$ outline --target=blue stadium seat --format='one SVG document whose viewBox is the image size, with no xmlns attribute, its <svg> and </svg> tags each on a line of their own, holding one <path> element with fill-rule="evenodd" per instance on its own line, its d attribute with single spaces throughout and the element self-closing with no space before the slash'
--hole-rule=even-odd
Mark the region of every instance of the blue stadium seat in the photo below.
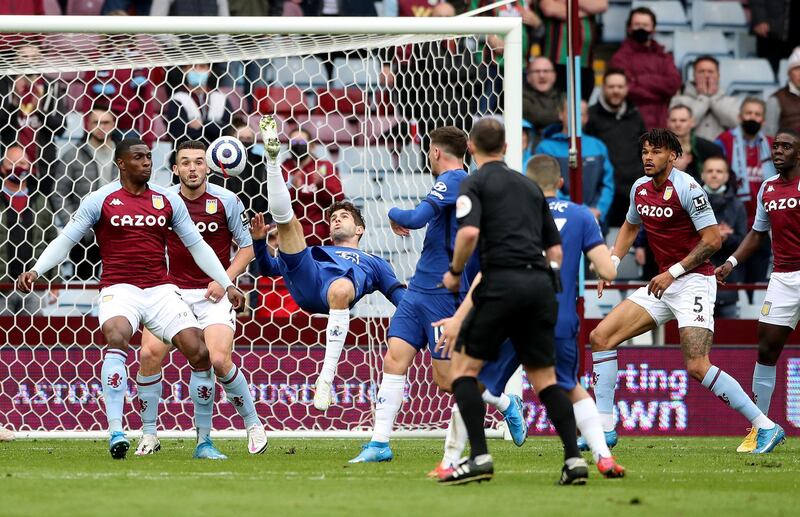
<svg viewBox="0 0 800 517">
<path fill-rule="evenodd" d="M 723 33 L 719 30 L 694 32 L 689 30 L 675 32 L 675 36 L 673 48 L 673 54 L 676 65 L 686 78 L 686 71 L 689 65 L 698 57 L 702 55 L 710 55 L 720 58 L 730 57 L 731 53 Z"/>
<path fill-rule="evenodd" d="M 672 32 L 683 29 L 689 28 L 689 22 L 682 3 L 678 0 L 662 0 L 658 1 L 646 0 L 635 0 L 632 4 L 631 8 L 646 7 L 650 9 L 656 14 L 657 24 L 656 28 L 658 32 Z"/>
<path fill-rule="evenodd" d="M 720 85 L 728 95 L 745 94 L 759 94 L 763 96 L 772 91 L 777 87 L 773 70 L 769 62 L 762 58 L 744 58 L 742 59 L 725 59 L 720 61 Z"/>
<path fill-rule="evenodd" d="M 779 70 L 778 74 L 777 81 L 780 85 L 786 85 L 788 82 L 788 58 L 780 59 L 779 66 Z"/>
<path fill-rule="evenodd" d="M 744 10 L 740 1 L 702 1 L 698 0 L 693 3 L 691 10 L 691 22 L 693 31 L 699 31 L 709 29 L 718 29 L 724 32 L 745 32 L 749 30 L 747 19 Z"/>
<path fill-rule="evenodd" d="M 626 36 L 626 22 L 630 9 L 630 5 L 610 3 L 607 11 L 601 15 L 601 21 L 603 26 L 602 37 L 602 41 L 608 43 L 618 43 L 624 40 Z"/>
<path fill-rule="evenodd" d="M 302 58 L 298 57 L 284 57 L 271 60 L 271 66 L 275 73 L 275 80 L 278 85 L 283 86 L 296 86 L 302 89 L 306 89 L 321 86 L 326 86 L 328 81 L 328 73 L 321 60 L 313 56 L 307 56 Z"/>
<path fill-rule="evenodd" d="M 350 58 L 335 58 L 334 63 L 333 75 L 332 79 L 334 88 L 342 88 L 354 86 L 364 87 L 368 85 L 374 87 L 378 85 L 380 72 L 380 65 L 376 59 L 361 59 L 355 56 Z"/>
</svg>

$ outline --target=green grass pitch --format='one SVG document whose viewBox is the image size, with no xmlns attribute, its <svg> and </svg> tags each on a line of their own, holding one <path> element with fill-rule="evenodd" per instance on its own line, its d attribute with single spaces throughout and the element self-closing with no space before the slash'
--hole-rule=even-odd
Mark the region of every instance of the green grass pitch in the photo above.
<svg viewBox="0 0 800 517">
<path fill-rule="evenodd" d="M 797 515 L 800 496 L 800 441 L 793 439 L 764 457 L 734 453 L 740 438 L 633 438 L 623 437 L 614 452 L 629 471 L 626 479 L 604 480 L 592 469 L 589 484 L 580 488 L 555 486 L 560 466 L 560 448 L 554 438 L 531 438 L 521 449 L 500 440 L 489 441 L 497 469 L 493 482 L 457 487 L 441 487 L 424 476 L 441 457 L 442 440 L 394 440 L 395 460 L 385 464 L 347 465 L 347 460 L 357 454 L 362 440 L 273 439 L 264 456 L 248 456 L 244 440 L 217 440 L 217 446 L 231 459 L 219 462 L 192 460 L 193 443 L 188 440 L 164 440 L 162 451 L 150 457 L 135 457 L 130 450 L 128 459 L 114 462 L 107 453 L 105 440 L 23 440 L 0 444 L 0 516 L 58 516 L 87 515 L 152 517 L 156 516 L 331 515 L 357 516 L 475 515 L 493 517 L 504 515 L 649 515 Z"/>
</svg>

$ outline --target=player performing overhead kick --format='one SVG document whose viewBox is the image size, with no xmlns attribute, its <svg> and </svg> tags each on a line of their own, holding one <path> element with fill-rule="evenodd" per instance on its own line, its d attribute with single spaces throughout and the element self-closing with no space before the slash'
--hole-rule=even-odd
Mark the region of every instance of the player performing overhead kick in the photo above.
<svg viewBox="0 0 800 517">
<path fill-rule="evenodd" d="M 708 259 L 722 246 L 717 223 L 704 190 L 687 174 L 674 168 L 673 163 L 683 152 L 675 134 L 663 129 L 654 129 L 642 135 L 639 142 L 645 176 L 636 181 L 631 190 L 629 211 L 616 239 L 612 258 L 616 265 L 626 255 L 636 236 L 640 225 L 644 225 L 661 273 L 613 309 L 589 335 L 593 352 L 595 394 L 607 443 L 612 447 L 617 441 L 613 413 L 615 388 L 617 380 L 617 345 L 677 317 L 682 350 L 688 373 L 727 404 L 747 418 L 758 431 L 756 453 L 768 453 L 784 440 L 784 430 L 772 421 L 749 399 L 736 380 L 710 362 L 709 356 L 714 330 L 713 310 L 716 294 L 714 271 Z M 598 296 L 602 295 L 605 282 L 598 283 Z M 583 449 L 586 442 L 579 441 Z"/>
<path fill-rule="evenodd" d="M 277 258 L 270 256 L 265 240 L 268 231 L 261 213 L 253 219 L 251 228 L 256 256 L 262 275 L 283 276 L 290 293 L 298 305 L 306 312 L 329 315 L 326 331 L 326 350 L 322 370 L 317 381 L 313 404 L 319 410 L 326 411 L 333 399 L 332 385 L 337 365 L 349 330 L 350 308 L 364 296 L 378 290 L 397 307 L 406 290 L 387 261 L 357 249 L 365 228 L 360 211 L 349 202 L 336 202 L 327 211 L 333 245 L 307 247 L 302 227 L 292 211 L 290 194 L 277 159 L 280 149 L 275 119 L 265 115 L 259 122 L 267 157 L 267 182 L 269 210 L 277 226 L 279 253 Z"/>
<path fill-rule="evenodd" d="M 450 316 L 456 311 L 460 298 L 441 285 L 441 278 L 449 270 L 458 228 L 455 213 L 455 206 L 461 183 L 468 176 L 462 165 L 467 151 L 467 135 L 457 127 L 449 126 L 433 130 L 429 135 L 430 146 L 428 158 L 435 182 L 428 196 L 413 210 L 391 209 L 388 214 L 393 231 L 400 236 L 408 237 L 411 229 L 427 227 L 422 252 L 408 290 L 391 320 L 388 332 L 388 349 L 383 361 L 383 375 L 378 393 L 373 434 L 370 442 L 364 445 L 361 452 L 351 463 L 388 461 L 394 457 L 388 442 L 396 416 L 402 404 L 407 372 L 417 353 L 427 345 L 431 353 L 434 380 L 441 390 L 450 392 L 449 373 L 450 361 L 435 349 L 440 328 L 434 328 L 431 324 Z M 483 391 L 483 399 L 496 407 L 503 413 L 515 443 L 520 447 L 526 439 L 527 429 L 522 412 L 522 402 L 518 396 L 504 394 L 505 381 L 495 396 L 488 389 Z M 457 420 L 448 428 L 448 437 L 457 431 Z M 453 419 L 459 419 L 458 408 L 453 405 Z M 461 456 L 456 456 L 451 463 L 457 462 Z"/>
<path fill-rule="evenodd" d="M 161 187 L 148 185 L 152 168 L 151 151 L 142 140 L 125 139 L 116 146 L 114 160 L 119 170 L 119 181 L 108 184 L 87 196 L 61 234 L 47 246 L 31 270 L 20 275 L 17 284 L 21 291 L 30 293 L 37 278 L 63 261 L 71 249 L 90 229 L 94 229 L 102 260 L 99 322 L 107 344 L 101 372 L 103 395 L 110 434 L 109 450 L 114 459 L 124 458 L 130 445 L 122 430 L 123 407 L 127 386 L 126 358 L 130 339 L 141 323 L 158 338 L 177 347 L 187 359 L 192 369 L 190 384 L 191 397 L 196 410 L 195 424 L 199 431 L 201 423 L 198 413 L 205 404 L 204 395 L 213 392 L 214 386 L 209 355 L 195 316 L 178 294 L 176 286 L 169 283 L 165 251 L 170 232 L 176 233 L 202 271 L 221 285 L 234 309 L 243 306 L 244 296 L 232 283 L 212 248 L 204 241 L 190 218 L 185 204 L 177 194 Z M 197 445 L 195 455 L 214 445 L 207 439 Z"/>
<path fill-rule="evenodd" d="M 220 285 L 209 277 L 193 262 L 189 251 L 175 234 L 168 234 L 169 280 L 178 287 L 181 298 L 189 305 L 202 329 L 216 377 L 224 388 L 228 398 L 244 421 L 248 439 L 248 449 L 251 454 L 261 454 L 267 447 L 267 437 L 257 415 L 249 385 L 242 372 L 232 361 L 233 340 L 236 321 L 235 314 Z M 227 274 L 232 282 L 244 271 L 254 255 L 248 220 L 242 203 L 233 192 L 207 182 L 206 145 L 199 141 L 185 141 L 178 145 L 173 172 L 178 176 L 179 184 L 170 188 L 185 202 L 191 218 L 222 264 L 227 267 Z M 145 328 L 143 332 L 140 367 L 137 377 L 137 399 L 143 427 L 143 435 L 136 452 L 137 455 L 151 454 L 161 449 L 156 433 L 159 400 L 162 393 L 161 365 L 171 349 Z M 213 392 L 203 399 L 204 404 L 194 410 L 198 418 L 202 417 L 202 426 L 198 426 L 198 443 L 204 442 L 211 428 L 214 398 Z M 225 459 L 224 455 L 213 448 L 204 448 L 199 452 L 208 458 Z M 233 242 L 239 247 L 232 261 L 230 255 Z"/>
<path fill-rule="evenodd" d="M 768 414 L 776 380 L 776 365 L 788 337 L 795 328 L 800 318 L 800 134 L 792 130 L 781 130 L 776 134 L 772 147 L 772 161 L 779 174 L 764 181 L 759 192 L 756 217 L 752 228 L 735 252 L 715 271 L 718 281 L 723 282 L 737 264 L 746 261 L 762 244 L 772 229 L 774 265 L 758 324 L 758 355 L 754 370 L 752 388 L 756 405 L 764 414 Z M 757 448 L 760 431 L 755 424 L 742 444 L 737 448 L 737 452 L 751 452 Z"/>
</svg>

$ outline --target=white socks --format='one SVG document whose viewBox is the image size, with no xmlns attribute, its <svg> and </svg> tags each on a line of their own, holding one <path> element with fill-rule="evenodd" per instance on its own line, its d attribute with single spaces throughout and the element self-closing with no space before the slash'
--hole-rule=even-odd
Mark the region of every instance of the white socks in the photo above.
<svg viewBox="0 0 800 517">
<path fill-rule="evenodd" d="M 458 406 L 454 403 L 451 410 L 451 418 L 449 422 L 446 436 L 443 461 L 443 467 L 455 467 L 459 462 L 466 447 L 468 437 L 463 419 L 460 414 Z"/>
<path fill-rule="evenodd" d="M 756 362 L 754 369 L 752 385 L 752 390 L 755 403 L 764 415 L 768 415 L 772 396 L 776 381 L 776 366 L 770 366 L 761 364 Z"/>
<path fill-rule="evenodd" d="M 405 384 L 405 375 L 399 375 L 384 373 L 377 396 L 377 401 L 375 415 L 375 423 L 372 438 L 372 442 L 388 443 L 396 416 L 402 404 Z"/>
<path fill-rule="evenodd" d="M 320 379 L 329 382 L 333 381 L 338 364 L 344 345 L 345 339 L 349 331 L 350 315 L 349 309 L 330 309 L 328 321 L 326 329 L 326 345 L 324 361 L 320 375 Z"/>
<path fill-rule="evenodd" d="M 504 392 L 499 396 L 495 396 L 487 389 L 485 389 L 482 394 L 482 400 L 487 403 L 498 409 L 499 411 L 504 412 L 507 410 L 511 403 L 510 398 Z"/>
<path fill-rule="evenodd" d="M 591 398 L 586 398 L 573 404 L 573 409 L 577 426 L 582 436 L 586 441 L 590 448 L 595 462 L 601 457 L 610 457 L 611 453 L 606 443 L 605 437 L 600 419 L 600 415 L 594 402 Z"/>
<path fill-rule="evenodd" d="M 618 369 L 617 354 L 616 350 L 596 352 L 592 353 L 593 361 L 594 391 L 596 402 L 596 406 L 600 414 L 603 431 L 607 432 L 614 430 L 614 392 L 616 388 Z"/>
<path fill-rule="evenodd" d="M 127 390 L 127 373 L 126 366 L 127 352 L 117 349 L 107 349 L 104 356 L 101 372 L 103 387 L 103 396 L 108 424 L 109 432 L 120 432 L 123 430 L 122 425 L 124 398 Z"/>
<path fill-rule="evenodd" d="M 276 223 L 283 224 L 289 223 L 294 216 L 294 214 L 291 203 L 291 198 L 280 164 L 272 163 L 267 159 L 267 190 L 268 208 L 273 219 Z"/>
</svg>

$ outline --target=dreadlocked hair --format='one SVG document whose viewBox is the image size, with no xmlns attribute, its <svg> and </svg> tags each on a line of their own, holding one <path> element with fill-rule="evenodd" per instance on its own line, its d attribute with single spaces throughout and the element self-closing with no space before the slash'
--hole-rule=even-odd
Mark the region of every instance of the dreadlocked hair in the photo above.
<svg viewBox="0 0 800 517">
<path fill-rule="evenodd" d="M 661 128 L 654 128 L 641 135 L 639 139 L 639 146 L 641 151 L 645 143 L 649 143 L 652 147 L 661 147 L 675 152 L 677 157 L 682 156 L 682 147 L 678 139 L 674 133 L 667 129 Z"/>
</svg>

